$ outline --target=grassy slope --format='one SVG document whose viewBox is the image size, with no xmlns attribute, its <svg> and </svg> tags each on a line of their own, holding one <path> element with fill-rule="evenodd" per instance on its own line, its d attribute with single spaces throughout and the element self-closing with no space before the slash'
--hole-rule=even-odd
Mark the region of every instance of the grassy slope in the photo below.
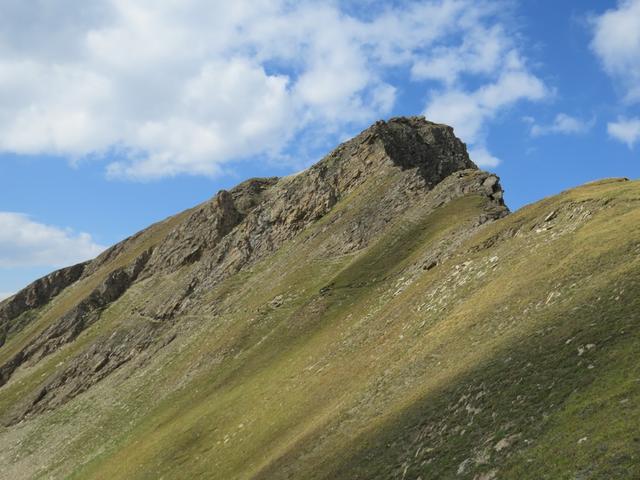
<svg viewBox="0 0 640 480">
<path fill-rule="evenodd" d="M 62 408 L 0 434 L 10 466 L 0 478 L 64 476 L 79 478 L 449 478 L 580 478 L 638 478 L 640 413 L 639 315 L 640 305 L 640 184 L 610 182 L 581 187 L 528 207 L 488 227 L 459 247 L 457 255 L 429 271 L 414 268 L 437 243 L 484 209 L 481 197 L 466 197 L 429 216 L 416 207 L 361 254 L 332 258 L 318 254 L 336 229 L 376 194 L 359 192 L 272 257 L 219 285 L 209 296 L 217 311 L 196 313 L 178 326 L 178 339 L 143 364 L 126 367 Z M 180 279 L 181 271 L 174 279 L 152 280 L 131 290 L 105 313 L 105 318 L 77 339 L 84 342 L 120 321 L 130 305 Z M 67 354 L 63 351 L 37 369 L 23 373 L 23 382 L 33 381 Z M 10 404 L 11 389 L 1 390 L 0 403 Z M 276 308 L 268 302 L 282 294 L 285 303 Z M 544 218 L 554 210 L 558 215 L 545 224 Z"/>
</svg>

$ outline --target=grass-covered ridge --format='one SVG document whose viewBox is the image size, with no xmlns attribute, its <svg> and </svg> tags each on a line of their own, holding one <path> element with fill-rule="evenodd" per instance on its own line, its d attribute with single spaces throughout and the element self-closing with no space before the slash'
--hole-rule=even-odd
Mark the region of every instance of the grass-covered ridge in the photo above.
<svg viewBox="0 0 640 480">
<path fill-rule="evenodd" d="M 433 240 L 428 229 L 406 229 L 408 238 L 384 237 L 361 257 L 355 258 L 332 279 L 328 297 L 314 297 L 307 305 L 291 306 L 289 311 L 265 314 L 269 321 L 285 327 L 268 331 L 258 347 L 245 353 L 232 377 L 224 375 L 224 367 L 195 379 L 191 387 L 159 408 L 157 419 L 146 422 L 117 451 L 78 473 L 99 478 L 190 475 L 236 478 L 401 478 L 494 475 L 504 478 L 564 478 L 584 471 L 597 478 L 632 478 L 638 461 L 636 439 L 638 388 L 637 352 L 638 264 L 632 248 L 638 248 L 638 183 L 581 189 L 529 208 L 486 229 L 503 231 L 522 225 L 515 235 L 489 250 L 468 254 L 488 231 L 462 245 L 458 258 L 401 282 L 402 259 L 395 259 L 385 266 L 380 251 L 403 252 L 410 258 L 416 235 L 425 250 Z M 439 214 L 446 223 L 425 219 L 432 231 L 463 219 L 455 216 L 474 206 L 472 197 Z M 556 225 L 537 227 L 551 211 L 558 210 Z"/>
</svg>

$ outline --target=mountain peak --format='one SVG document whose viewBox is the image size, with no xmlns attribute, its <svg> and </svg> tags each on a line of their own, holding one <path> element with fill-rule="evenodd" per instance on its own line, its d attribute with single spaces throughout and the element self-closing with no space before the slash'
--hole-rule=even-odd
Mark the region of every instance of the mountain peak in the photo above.
<svg viewBox="0 0 640 480">
<path fill-rule="evenodd" d="M 431 122 L 420 116 L 411 117 L 395 117 L 386 121 L 379 120 L 353 138 L 340 145 L 330 154 L 313 167 L 320 169 L 330 168 L 337 163 L 346 171 L 356 171 L 358 175 L 369 173 L 377 167 L 394 165 L 404 170 L 413 169 L 424 181 L 424 186 L 430 188 L 455 171 L 478 168 L 470 159 L 464 143 L 455 136 L 450 126 Z"/>
<path fill-rule="evenodd" d="M 318 276 L 312 283 L 315 295 L 362 283 L 377 282 L 387 258 L 403 258 L 413 247 L 412 238 L 385 251 L 371 265 L 371 277 L 352 279 L 338 275 L 340 264 L 375 250 L 382 240 L 402 236 L 401 232 L 414 232 L 416 239 L 428 234 L 432 222 L 443 222 L 451 214 L 451 225 L 439 233 L 441 244 L 416 256 L 406 270 L 412 276 L 446 260 L 460 243 L 479 227 L 507 215 L 497 176 L 479 170 L 468 157 L 465 146 L 448 126 L 428 122 L 422 116 L 378 121 L 351 140 L 346 141 L 313 166 L 293 176 L 249 179 L 233 188 L 219 191 L 211 200 L 158 223 L 108 249 L 94 260 L 47 276 L 0 304 L 0 389 L 11 387 L 24 369 L 43 364 L 94 333 L 88 349 L 60 364 L 60 368 L 39 379 L 37 386 L 0 415 L 0 419 L 7 427 L 65 405 L 130 363 L 144 362 L 166 347 L 193 318 L 212 318 L 242 307 L 226 305 L 222 289 L 257 270 L 272 269 L 274 278 L 288 270 L 290 261 L 280 262 L 293 254 L 291 262 L 311 262 Z M 106 336 L 99 332 L 102 325 L 110 325 L 113 318 L 115 330 Z M 255 284 L 256 291 L 265 290 L 265 283 Z"/>
<path fill-rule="evenodd" d="M 362 205 L 345 231 L 337 236 L 333 249 L 344 254 L 363 248 L 385 228 L 387 224 L 407 210 L 419 204 L 440 205 L 460 196 L 476 192 L 486 197 L 494 211 L 481 222 L 505 215 L 509 211 L 504 205 L 498 177 L 480 170 L 469 158 L 465 144 L 455 136 L 450 126 L 430 122 L 420 115 L 379 120 L 351 139 L 341 144 L 317 163 L 300 173 L 280 178 L 276 177 L 248 179 L 230 190 L 221 190 L 209 201 L 168 219 L 113 246 L 94 260 L 73 268 L 63 269 L 35 282 L 12 298 L 0 303 L 0 346 L 9 329 L 9 322 L 22 313 L 46 303 L 76 280 L 93 276 L 106 265 L 129 255 L 127 262 L 141 262 L 145 265 L 134 269 L 142 280 L 160 272 L 171 273 L 188 265 L 197 264 L 196 283 L 212 284 L 269 254 L 310 225 L 325 216 L 344 199 L 354 195 L 365 196 L 375 195 L 370 202 Z M 39 301 L 24 301 L 40 291 Z M 11 369 L 0 366 L 0 372 L 9 377 Z M 149 250 L 132 247 L 140 243 L 151 246 Z M 176 300 L 171 305 L 178 306 L 182 300 Z"/>
<path fill-rule="evenodd" d="M 499 470 L 501 478 L 575 477 L 575 471 L 590 471 L 598 478 L 621 477 L 635 465 L 637 422 L 603 422 L 601 418 L 628 419 L 631 406 L 640 404 L 638 389 L 624 380 L 615 385 L 616 401 L 611 401 L 611 378 L 617 381 L 638 356 L 637 313 L 640 309 L 638 182 L 608 180 L 589 184 L 531 205 L 507 216 L 498 176 L 477 169 L 451 128 L 412 116 L 377 122 L 301 173 L 281 178 L 249 179 L 195 207 L 155 224 L 114 246 L 95 259 L 48 275 L 0 304 L 0 458 L 7 478 L 211 478 L 484 478 Z M 612 472 L 610 458 L 571 472 L 528 469 L 548 463 L 548 449 L 536 449 L 545 442 L 562 453 L 558 458 L 575 458 L 576 447 L 586 459 L 598 458 L 606 438 L 628 438 L 610 445 L 620 469 Z M 583 414 L 590 397 L 599 415 Z M 563 428 L 579 424 L 584 434 Z"/>
</svg>

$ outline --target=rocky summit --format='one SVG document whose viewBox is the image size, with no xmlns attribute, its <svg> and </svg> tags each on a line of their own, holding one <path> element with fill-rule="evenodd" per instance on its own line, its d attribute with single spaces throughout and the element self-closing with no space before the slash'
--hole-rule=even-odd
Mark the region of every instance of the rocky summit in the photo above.
<svg viewBox="0 0 640 480">
<path fill-rule="evenodd" d="M 53 272 L 0 303 L 0 479 L 151 479 L 497 479 L 640 479 L 640 182 L 611 178 L 566 191 L 509 214 L 498 177 L 478 169 L 450 127 L 413 117 L 379 121 L 308 169 L 288 177 L 250 179 L 200 205 L 158 223 L 108 249 L 94 260 Z"/>
</svg>

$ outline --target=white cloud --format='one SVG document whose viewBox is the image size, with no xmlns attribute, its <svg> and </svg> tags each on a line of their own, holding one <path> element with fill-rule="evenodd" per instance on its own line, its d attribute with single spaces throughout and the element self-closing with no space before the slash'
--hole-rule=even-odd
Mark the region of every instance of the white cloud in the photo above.
<svg viewBox="0 0 640 480">
<path fill-rule="evenodd" d="M 105 249 L 101 246 L 95 243 L 90 235 L 86 233 L 76 233 L 70 230 L 35 222 L 24 214 L 9 212 L 0 212 L 0 268 L 15 267 L 31 267 L 36 266 L 59 267 L 83 261 L 94 257 Z"/>
<path fill-rule="evenodd" d="M 212 175 L 218 173 L 219 167 L 226 159 L 248 155 L 256 152 L 256 148 L 265 151 L 276 149 L 289 137 L 293 130 L 290 126 L 293 116 L 291 100 L 287 91 L 288 80 L 285 76 L 267 75 L 262 67 L 243 59 L 231 59 L 225 62 L 211 62 L 204 65 L 199 73 L 185 83 L 181 104 L 165 119 L 141 121 L 136 125 L 128 143 L 132 146 L 125 161 L 113 163 L 109 166 L 109 175 L 142 178 L 155 178 L 187 172 L 195 174 Z"/>
<path fill-rule="evenodd" d="M 618 3 L 617 8 L 611 9 L 592 19 L 594 34 L 591 47 L 601 61 L 606 72 L 614 78 L 625 90 L 626 100 L 632 102 L 640 101 L 640 0 L 623 0 Z"/>
<path fill-rule="evenodd" d="M 204 0 L 98 0 L 78 5 L 70 0 L 60 2 L 7 0 L 0 3 L 0 151 L 22 154 L 57 154 L 75 161 L 87 156 L 109 157 L 109 176 L 150 179 L 182 174 L 216 175 L 230 162 L 259 155 L 278 158 L 303 134 L 320 137 L 354 129 L 390 112 L 407 77 L 423 84 L 426 94 L 445 87 L 441 97 L 434 94 L 427 110 L 438 121 L 453 120 L 466 141 L 477 144 L 488 121 L 505 108 L 521 99 L 537 100 L 544 96 L 545 85 L 525 67 L 495 5 L 469 0 L 426 0 L 389 5 L 381 2 L 368 6 L 367 20 L 352 15 L 338 2 L 271 0 L 238 0 L 231 2 Z M 474 88 L 464 88 L 468 79 L 474 79 Z M 470 118 L 460 118 L 468 109 Z"/>
<path fill-rule="evenodd" d="M 460 45 L 438 47 L 414 63 L 411 70 L 412 76 L 416 79 L 430 79 L 439 80 L 447 84 L 455 84 L 463 74 L 479 74 L 488 75 L 495 71 L 500 65 L 510 44 L 509 39 L 500 25 L 485 26 L 480 23 L 472 27 L 465 35 Z"/>
<path fill-rule="evenodd" d="M 593 34 L 591 48 L 600 60 L 604 69 L 621 88 L 624 92 L 624 102 L 628 105 L 640 102 L 640 0 L 620 0 L 616 8 L 611 9 L 600 15 L 592 18 Z M 640 118 L 632 118 L 618 117 L 617 121 L 607 123 L 607 130 L 610 137 L 627 144 L 631 149 L 640 138 Z"/>
<path fill-rule="evenodd" d="M 449 87 L 442 92 L 433 94 L 425 110 L 425 115 L 432 120 L 452 125 L 455 129 L 458 136 L 471 145 L 471 149 L 476 151 L 479 159 L 486 166 L 494 166 L 498 164 L 498 160 L 487 151 L 485 144 L 486 131 L 488 123 L 504 110 L 523 100 L 536 101 L 541 100 L 548 96 L 549 92 L 544 83 L 527 69 L 526 65 L 515 50 L 510 50 L 500 61 L 499 73 L 495 79 L 475 89 L 469 90 L 463 90 L 457 87 Z"/>
<path fill-rule="evenodd" d="M 535 137 L 551 134 L 557 134 L 574 135 L 587 133 L 595 124 L 595 117 L 587 121 L 574 117 L 564 113 L 558 113 L 551 124 L 545 125 L 536 124 L 533 119 L 528 118 L 527 122 L 532 123 L 530 131 L 531 135 Z"/>
<path fill-rule="evenodd" d="M 640 140 L 640 118 L 630 118 L 628 119 L 620 117 L 616 122 L 610 122 L 607 126 L 608 134 L 612 137 L 627 144 L 629 148 L 633 148 L 636 142 Z"/>
<path fill-rule="evenodd" d="M 485 147 L 479 147 L 475 148 L 470 148 L 469 153 L 470 159 L 480 167 L 486 167 L 491 168 L 495 167 L 501 163 L 500 159 L 499 159 L 488 152 Z"/>
</svg>

